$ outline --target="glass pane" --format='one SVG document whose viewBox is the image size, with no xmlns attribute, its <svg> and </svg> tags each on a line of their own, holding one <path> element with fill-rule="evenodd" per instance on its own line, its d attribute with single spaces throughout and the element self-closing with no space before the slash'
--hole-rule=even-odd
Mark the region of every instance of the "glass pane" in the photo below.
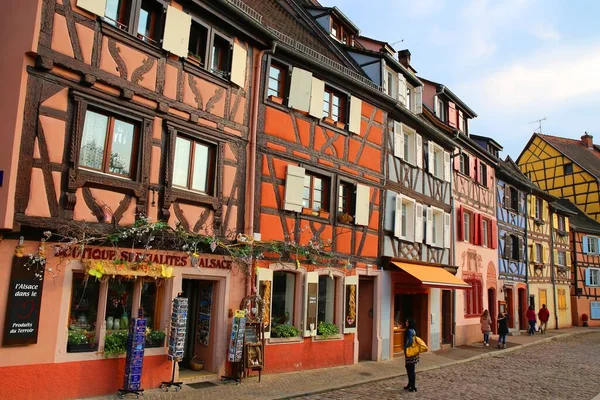
<svg viewBox="0 0 600 400">
<path fill-rule="evenodd" d="M 118 16 L 119 6 L 121 2 L 120 0 L 107 0 L 106 5 L 105 12 L 105 16 L 114 21 L 118 21 Z M 108 22 L 112 23 L 114 22 L 110 21 Z"/>
<path fill-rule="evenodd" d="M 127 280 L 119 281 L 114 279 L 110 279 L 108 289 L 106 308 L 107 332 L 114 330 L 127 330 L 131 314 L 134 283 L 135 282 Z M 112 329 L 109 328 L 109 322 L 112 322 Z"/>
<path fill-rule="evenodd" d="M 273 327 L 284 323 L 289 325 L 293 324 L 294 299 L 295 295 L 295 274 L 284 272 L 274 272 L 273 277 L 272 319 Z"/>
<path fill-rule="evenodd" d="M 326 275 L 319 276 L 318 289 L 318 309 L 317 322 L 334 323 L 334 313 L 335 291 L 335 280 Z"/>
<path fill-rule="evenodd" d="M 407 205 L 406 203 L 402 203 L 401 208 L 401 213 L 402 217 L 401 224 L 401 235 L 406 237 L 407 233 Z M 435 221 L 434 224 L 435 226 Z"/>
<path fill-rule="evenodd" d="M 340 102 L 340 97 L 336 95 L 333 95 L 333 104 L 334 106 L 338 106 L 339 108 Z"/>
<path fill-rule="evenodd" d="M 188 183 L 188 178 L 190 158 L 191 144 L 189 140 L 184 139 L 180 137 L 176 137 L 176 144 L 174 164 L 173 171 L 173 184 L 178 186 L 187 187 Z"/>
<path fill-rule="evenodd" d="M 276 68 L 272 66 L 271 65 L 269 73 L 269 77 L 274 80 L 277 81 L 280 79 L 281 72 L 279 68 Z"/>
<path fill-rule="evenodd" d="M 85 276 L 77 273 L 73 278 L 72 287 L 68 331 L 68 342 L 67 351 L 75 351 L 75 348 L 87 348 L 88 346 L 90 351 L 94 351 L 96 347 L 96 324 L 99 294 L 100 282 L 92 278 L 85 280 Z"/>
<path fill-rule="evenodd" d="M 85 118 L 81 143 L 79 165 L 102 170 L 106 135 L 108 123 L 108 117 L 104 115 L 88 110 L 86 113 Z"/>
<path fill-rule="evenodd" d="M 149 11 L 142 8 L 141 7 L 140 12 L 140 13 L 137 33 L 143 36 L 150 37 L 151 37 L 150 29 L 150 25 L 151 21 L 150 18 L 150 13 Z"/>
<path fill-rule="evenodd" d="M 317 200 L 313 201 L 313 210 L 317 211 L 321 210 L 322 206 L 322 203 L 319 201 L 315 201 Z"/>
<path fill-rule="evenodd" d="M 158 288 L 155 282 L 144 282 L 142 286 L 140 308 L 141 306 L 143 310 L 143 314 L 147 321 L 147 327 L 158 329 L 160 322 L 156 317 L 157 306 L 156 308 L 157 300 Z"/>
<path fill-rule="evenodd" d="M 322 188 L 322 179 L 320 178 L 315 177 L 313 178 L 314 184 L 314 189 L 319 190 L 323 189 Z"/>
<path fill-rule="evenodd" d="M 210 159 L 209 148 L 206 146 L 195 142 L 194 159 L 194 169 L 192 179 L 192 189 L 193 189 L 208 193 L 209 182 L 208 181 L 209 175 L 208 177 Z"/>
<path fill-rule="evenodd" d="M 322 191 L 314 189 L 314 201 L 316 201 L 321 202 L 322 198 Z"/>
<path fill-rule="evenodd" d="M 133 124 L 115 119 L 112 144 L 109 165 L 109 172 L 121 175 L 130 175 L 131 171 L 131 164 L 134 134 L 135 128 Z"/>
<path fill-rule="evenodd" d="M 276 92 L 278 91 L 279 83 L 277 80 L 270 78 L 268 84 L 268 88 Z"/>
</svg>

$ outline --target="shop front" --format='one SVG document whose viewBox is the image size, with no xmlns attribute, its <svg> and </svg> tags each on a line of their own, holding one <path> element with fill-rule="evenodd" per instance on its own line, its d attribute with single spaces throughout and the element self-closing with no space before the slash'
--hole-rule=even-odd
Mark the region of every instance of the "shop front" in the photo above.
<svg viewBox="0 0 600 400">
<path fill-rule="evenodd" d="M 227 331 L 230 309 L 237 309 L 246 291 L 244 279 L 233 277 L 231 260 L 223 256 L 154 250 L 144 251 L 144 262 L 140 262 L 140 252 L 110 247 L 78 246 L 47 255 L 40 282 L 39 322 L 35 322 L 37 336 L 24 345 L 0 347 L 0 375 L 5 383 L 4 396 L 11 399 L 32 398 L 56 399 L 75 398 L 114 393 L 122 386 L 125 363 L 124 357 L 129 320 L 141 310 L 147 324 L 141 386 L 146 389 L 156 388 L 164 381 L 170 380 L 173 364 L 166 358 L 172 300 L 180 293 L 190 298 L 189 320 L 186 341 L 186 356 L 176 369 L 176 378 L 190 368 L 190 361 L 202 360 L 203 367 L 199 374 L 224 374 L 226 369 Z M 4 240 L 0 244 L 0 319 L 10 321 L 11 307 L 20 307 L 13 302 L 7 303 L 12 262 L 20 257 L 14 256 L 18 241 Z M 35 253 L 40 243 L 24 242 L 22 254 Z M 47 253 L 52 253 L 49 244 Z"/>
<path fill-rule="evenodd" d="M 392 269 L 391 276 L 392 296 L 391 300 L 393 345 L 391 349 L 392 357 L 403 356 L 405 335 L 406 330 L 405 323 L 407 319 L 414 318 L 417 325 L 417 333 L 426 343 L 431 351 L 439 350 L 442 345 L 452 345 L 452 298 L 454 289 L 468 289 L 470 285 L 453 275 L 441 266 L 393 261 L 389 264 Z"/>
</svg>

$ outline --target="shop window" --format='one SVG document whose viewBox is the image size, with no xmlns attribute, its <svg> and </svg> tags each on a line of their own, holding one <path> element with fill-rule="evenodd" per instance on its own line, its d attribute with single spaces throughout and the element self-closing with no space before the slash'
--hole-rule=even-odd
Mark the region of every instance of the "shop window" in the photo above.
<svg viewBox="0 0 600 400">
<path fill-rule="evenodd" d="M 225 79 L 229 79 L 231 70 L 231 53 L 232 53 L 230 40 L 218 34 L 214 34 L 211 61 L 211 72 L 216 75 Z"/>
<path fill-rule="evenodd" d="M 278 271 L 273 273 L 272 305 L 271 316 L 273 327 L 283 324 L 292 325 L 294 324 L 295 290 L 296 292 L 296 274 L 290 272 Z"/>
<path fill-rule="evenodd" d="M 139 131 L 139 124 L 121 117 L 101 111 L 89 110 L 86 111 L 81 141 L 79 162 L 79 166 L 97 170 L 102 172 L 131 178 L 135 173 Z"/>
<path fill-rule="evenodd" d="M 140 306 L 143 310 L 143 316 L 146 318 L 148 327 L 154 330 L 160 329 L 161 317 L 161 309 L 164 296 L 164 285 L 158 285 L 156 281 L 147 281 L 142 283 L 141 292 Z"/>
<path fill-rule="evenodd" d="M 471 288 L 464 290 L 465 302 L 465 317 L 476 317 L 480 316 L 483 311 L 483 302 L 482 283 L 480 279 L 474 278 L 465 278 L 465 282 L 470 284 Z"/>
<path fill-rule="evenodd" d="M 114 279 L 109 281 L 106 305 L 106 314 L 105 318 L 107 322 L 107 332 L 121 330 L 127 330 L 132 309 L 134 288 L 134 282 L 127 280 L 116 280 Z M 109 327 L 109 322 L 112 322 L 112 328 Z"/>
<path fill-rule="evenodd" d="M 115 26 L 124 31 L 136 36 L 140 39 L 144 41 L 155 45 L 159 43 L 162 38 L 162 34 L 165 6 L 162 2 L 155 0 L 107 0 L 105 9 L 104 20 L 110 24 Z"/>
<path fill-rule="evenodd" d="M 287 73 L 287 68 L 275 62 L 271 62 L 269 70 L 267 96 L 271 96 L 279 98 L 283 100 L 285 97 L 285 93 Z"/>
<path fill-rule="evenodd" d="M 207 44 L 209 36 L 209 28 L 195 21 L 192 21 L 190 32 L 190 38 L 188 46 L 188 59 L 194 61 L 203 67 L 206 67 L 207 53 Z"/>
<path fill-rule="evenodd" d="M 92 279 L 86 279 L 85 274 L 74 274 L 72 284 L 68 329 L 68 334 L 67 351 L 72 352 L 95 351 L 97 347 L 96 325 L 99 296 L 100 283 Z"/>
<path fill-rule="evenodd" d="M 318 290 L 318 311 L 317 322 L 334 323 L 336 317 L 335 313 L 336 295 L 337 297 L 336 288 L 336 278 L 331 278 L 327 275 L 319 275 Z"/>
<path fill-rule="evenodd" d="M 323 111 L 323 116 L 331 119 L 335 122 L 340 122 L 347 123 L 346 113 L 347 95 L 344 94 L 336 90 L 326 86 L 324 94 Z"/>
<path fill-rule="evenodd" d="M 309 209 L 316 211 L 324 210 L 325 211 L 329 211 L 329 179 L 325 177 L 314 174 L 307 171 L 304 177 L 303 207 Z"/>
<path fill-rule="evenodd" d="M 216 152 L 214 146 L 180 136 L 177 136 L 176 141 L 173 174 L 173 185 L 176 186 L 212 195 L 216 162 L 215 157 Z"/>
</svg>

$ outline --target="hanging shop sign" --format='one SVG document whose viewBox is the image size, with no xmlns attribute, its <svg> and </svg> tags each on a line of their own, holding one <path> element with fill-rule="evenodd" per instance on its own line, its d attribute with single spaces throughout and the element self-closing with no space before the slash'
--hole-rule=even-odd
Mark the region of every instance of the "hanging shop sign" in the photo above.
<svg viewBox="0 0 600 400">
<path fill-rule="evenodd" d="M 2 346 L 10 346 L 34 344 L 37 343 L 44 274 L 44 269 L 28 257 L 17 257 L 13 257 L 9 288 Z"/>
</svg>

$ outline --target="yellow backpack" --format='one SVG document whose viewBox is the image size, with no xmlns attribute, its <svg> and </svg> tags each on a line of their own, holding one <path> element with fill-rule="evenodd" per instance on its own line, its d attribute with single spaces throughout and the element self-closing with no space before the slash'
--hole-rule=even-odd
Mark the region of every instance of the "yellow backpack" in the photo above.
<svg viewBox="0 0 600 400">
<path fill-rule="evenodd" d="M 413 338 L 412 345 L 407 348 L 406 351 L 406 357 L 415 357 L 419 355 L 421 353 L 427 351 L 428 347 L 422 339 L 415 335 Z"/>
</svg>

